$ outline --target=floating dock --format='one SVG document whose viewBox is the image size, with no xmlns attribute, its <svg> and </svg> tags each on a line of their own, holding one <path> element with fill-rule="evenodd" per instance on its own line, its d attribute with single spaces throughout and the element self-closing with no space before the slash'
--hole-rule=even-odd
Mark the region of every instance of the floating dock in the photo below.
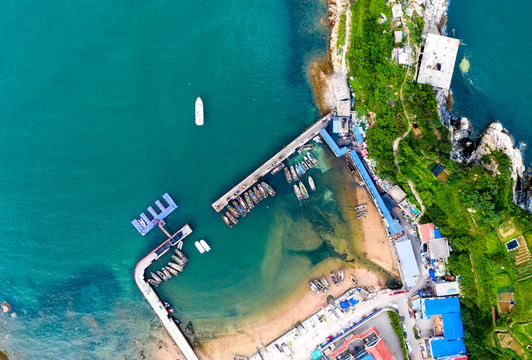
<svg viewBox="0 0 532 360">
<path fill-rule="evenodd" d="M 180 329 L 171 318 L 163 303 L 157 294 L 151 286 L 146 280 L 145 272 L 150 265 L 168 251 L 174 245 L 193 232 L 192 228 L 187 223 L 186 225 L 151 252 L 137 264 L 134 275 L 137 285 L 160 319 L 160 320 L 170 336 L 179 348 L 187 360 L 199 360 L 195 353 Z"/>
<path fill-rule="evenodd" d="M 135 219 L 131 222 L 132 224 L 142 236 L 143 236 L 151 230 L 158 225 L 164 225 L 164 219 L 178 207 L 175 202 L 168 193 L 163 194 L 163 198 L 167 203 L 169 207 L 165 207 L 158 199 L 155 203 L 161 213 L 157 213 L 150 205 L 147 209 L 150 214 L 152 217 L 151 221 L 148 217 L 144 212 L 140 214 L 140 219 Z M 142 224 L 143 221 L 145 225 Z"/>
<path fill-rule="evenodd" d="M 229 203 L 231 201 L 251 187 L 262 177 L 268 174 L 272 170 L 296 151 L 301 146 L 305 144 L 320 133 L 329 123 L 329 116 L 325 116 L 312 125 L 299 136 L 275 155 L 267 161 L 256 170 L 238 184 L 213 203 L 210 205 L 218 212 L 222 211 Z"/>
</svg>

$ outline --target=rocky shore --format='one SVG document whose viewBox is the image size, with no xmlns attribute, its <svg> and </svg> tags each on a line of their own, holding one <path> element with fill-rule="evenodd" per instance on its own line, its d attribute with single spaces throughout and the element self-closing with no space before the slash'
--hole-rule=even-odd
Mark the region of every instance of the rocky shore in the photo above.
<svg viewBox="0 0 532 360">
<path fill-rule="evenodd" d="M 469 120 L 465 117 L 453 118 L 449 111 L 451 107 L 448 100 L 451 96 L 450 91 L 436 88 L 436 94 L 440 118 L 443 124 L 451 131 L 452 149 L 450 156 L 453 161 L 468 164 L 482 164 L 484 168 L 490 171 L 496 171 L 495 165 L 491 163 L 484 163 L 481 158 L 493 151 L 501 151 L 510 158 L 511 174 L 513 181 L 513 200 L 515 204 L 532 212 L 532 177 L 525 172 L 524 160 L 520 150 L 515 146 L 515 142 L 510 133 L 504 128 L 500 122 L 492 122 L 477 139 L 473 135 L 473 128 Z M 425 0 L 425 25 L 424 32 L 431 32 L 445 34 L 445 23 L 448 4 L 447 0 Z"/>
</svg>

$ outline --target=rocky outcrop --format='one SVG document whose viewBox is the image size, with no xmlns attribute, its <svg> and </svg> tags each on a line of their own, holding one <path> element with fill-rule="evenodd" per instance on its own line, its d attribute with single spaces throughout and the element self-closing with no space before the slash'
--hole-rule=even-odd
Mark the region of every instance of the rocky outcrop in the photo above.
<svg viewBox="0 0 532 360">
<path fill-rule="evenodd" d="M 446 15 L 447 10 L 448 6 L 448 0 L 425 0 L 425 10 L 424 17 L 425 23 L 423 32 L 424 34 L 428 33 L 441 34 L 445 34 L 445 29 L 440 28 L 440 24 L 442 24 L 442 20 Z"/>
<path fill-rule="evenodd" d="M 475 148 L 475 142 L 471 138 L 472 127 L 468 119 L 464 117 L 458 119 L 451 122 L 451 126 L 449 127 L 451 134 L 452 146 L 452 150 L 450 154 L 451 159 L 456 162 L 463 163 L 467 163 L 471 157 L 471 155 Z"/>
</svg>

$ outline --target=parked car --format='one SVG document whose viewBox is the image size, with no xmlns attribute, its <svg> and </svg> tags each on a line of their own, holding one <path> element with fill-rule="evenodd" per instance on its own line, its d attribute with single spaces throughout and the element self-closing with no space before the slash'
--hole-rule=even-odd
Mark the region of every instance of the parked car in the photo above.
<svg viewBox="0 0 532 360">
<path fill-rule="evenodd" d="M 412 348 L 409 342 L 407 341 L 406 340 L 405 344 L 408 351 L 408 352 L 412 352 Z"/>
<path fill-rule="evenodd" d="M 326 339 L 326 342 L 328 342 L 332 340 L 333 338 L 332 334 L 330 337 L 329 335 Z"/>
</svg>

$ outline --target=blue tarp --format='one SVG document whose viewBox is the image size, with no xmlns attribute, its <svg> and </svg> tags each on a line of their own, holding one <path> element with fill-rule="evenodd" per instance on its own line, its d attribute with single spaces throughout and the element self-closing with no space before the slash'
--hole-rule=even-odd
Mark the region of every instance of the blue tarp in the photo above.
<svg viewBox="0 0 532 360">
<path fill-rule="evenodd" d="M 437 239 L 441 238 L 442 236 L 440 230 L 441 229 L 436 228 L 434 231 L 434 238 Z"/>
<path fill-rule="evenodd" d="M 342 156 L 348 152 L 348 148 L 347 147 L 343 147 L 340 149 L 339 147 L 329 134 L 325 129 L 323 129 L 319 132 L 334 153 L 337 157 L 341 157 Z"/>
<path fill-rule="evenodd" d="M 432 351 L 433 358 L 438 359 L 445 358 L 462 354 L 466 354 L 466 349 L 463 340 L 458 340 L 448 341 L 445 339 L 439 339 L 437 340 L 433 340 L 430 342 Z"/>
<path fill-rule="evenodd" d="M 316 360 L 324 358 L 324 356 L 320 349 L 316 349 L 318 350 L 313 351 L 311 354 L 313 360 Z"/>
<path fill-rule="evenodd" d="M 343 300 L 340 304 L 341 309 L 346 309 L 350 307 L 350 305 L 348 301 L 346 299 L 344 302 Z"/>
<path fill-rule="evenodd" d="M 388 223 L 388 228 L 391 234 L 394 235 L 403 231 L 403 228 L 397 220 L 393 219 L 389 211 L 386 207 L 371 177 L 364 166 L 355 150 L 350 151 L 350 155 L 358 169 L 361 175 L 377 203 L 382 213 L 386 219 Z"/>
<path fill-rule="evenodd" d="M 354 306 L 359 303 L 359 301 L 353 298 L 351 298 L 348 300 L 351 306 Z"/>
<path fill-rule="evenodd" d="M 429 269 L 429 276 L 434 280 L 432 281 L 436 281 L 436 278 L 434 270 L 432 269 L 433 268 Z"/>
<path fill-rule="evenodd" d="M 354 126 L 354 132 L 356 140 L 358 143 L 362 143 L 364 141 L 363 138 L 362 133 L 361 129 L 362 130 L 360 126 Z"/>
</svg>

